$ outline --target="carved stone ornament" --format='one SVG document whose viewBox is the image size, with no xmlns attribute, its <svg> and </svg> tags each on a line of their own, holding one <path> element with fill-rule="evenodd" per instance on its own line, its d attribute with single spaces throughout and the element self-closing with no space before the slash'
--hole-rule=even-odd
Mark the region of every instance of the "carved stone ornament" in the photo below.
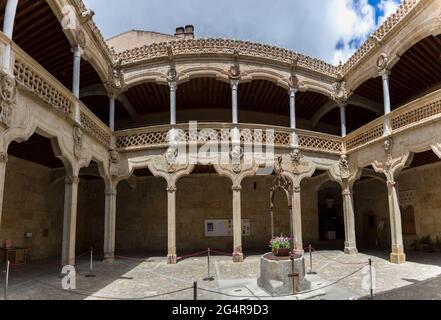
<svg viewBox="0 0 441 320">
<path fill-rule="evenodd" d="M 388 56 L 384 53 L 383 53 L 378 57 L 377 62 L 377 68 L 378 72 L 382 72 L 386 70 L 387 70 L 388 62 Z"/>
<path fill-rule="evenodd" d="M 283 159 L 280 155 L 276 158 L 274 170 L 276 175 L 276 177 L 273 182 L 273 186 L 272 189 L 273 191 L 278 189 L 280 190 L 284 190 L 288 192 L 292 192 L 294 190 L 292 182 L 285 176 L 283 175 L 284 169 L 283 171 L 282 164 Z"/>
<path fill-rule="evenodd" d="M 82 48 L 85 48 L 86 46 L 86 38 L 85 33 L 81 30 L 77 30 L 76 35 L 77 44 Z"/>
<path fill-rule="evenodd" d="M 173 67 L 174 68 L 170 68 L 167 73 L 167 81 L 170 83 L 176 83 L 178 81 L 179 77 L 177 70 Z"/>
<path fill-rule="evenodd" d="M 289 79 L 289 87 L 292 89 L 298 90 L 300 85 L 300 82 L 297 76 L 298 75 L 292 74 Z"/>
<path fill-rule="evenodd" d="M 0 72 L 0 122 L 8 126 L 10 125 L 11 118 L 13 109 L 16 103 L 16 83 L 15 78 L 5 73 Z"/>
<path fill-rule="evenodd" d="M 166 152 L 164 156 L 166 160 L 168 168 L 168 172 L 171 173 L 172 173 L 176 172 L 177 168 L 176 167 L 176 161 L 178 154 L 178 148 L 174 147 L 169 147 Z"/>
<path fill-rule="evenodd" d="M 110 151 L 109 152 L 109 171 L 111 176 L 114 177 L 118 176 L 119 172 L 119 164 L 120 160 L 119 153 L 116 151 L 112 150 Z"/>
<path fill-rule="evenodd" d="M 0 155 L 0 163 L 7 163 L 8 161 L 8 156 L 7 152 L 1 152 Z"/>
<path fill-rule="evenodd" d="M 90 9 L 86 9 L 88 10 L 82 11 L 80 16 L 80 20 L 82 24 L 89 22 L 94 17 L 95 13 L 93 10 Z"/>
<path fill-rule="evenodd" d="M 229 76 L 231 80 L 239 80 L 241 75 L 240 65 L 239 60 L 239 53 L 236 49 L 233 54 L 234 58 L 234 63 L 230 68 L 229 72 Z"/>
<path fill-rule="evenodd" d="M 171 193 L 175 193 L 177 191 L 177 187 L 174 185 L 167 187 L 167 192 Z"/>
<path fill-rule="evenodd" d="M 124 76 L 123 72 L 121 68 L 122 60 L 118 59 L 113 65 L 109 66 L 108 71 L 108 80 L 107 84 L 110 88 L 115 90 L 120 89 L 122 89 L 125 85 Z"/>
<path fill-rule="evenodd" d="M 83 133 L 82 129 L 78 126 L 74 126 L 73 130 L 74 150 L 74 154 L 75 158 L 80 159 L 82 158 L 83 144 Z"/>
<path fill-rule="evenodd" d="M 295 167 L 300 165 L 300 162 L 303 156 L 300 150 L 301 149 L 295 149 L 293 150 L 290 155 L 291 156 L 291 160 L 293 164 L 294 168 Z"/>
<path fill-rule="evenodd" d="M 241 172 L 241 161 L 243 158 L 244 154 L 243 150 L 240 145 L 237 145 L 233 146 L 230 152 L 230 157 L 232 161 L 232 168 L 233 172 L 237 174 Z"/>
<path fill-rule="evenodd" d="M 339 162 L 339 166 L 340 170 L 341 178 L 343 180 L 349 179 L 351 175 L 349 167 L 349 163 L 346 155 L 342 155 Z"/>
<path fill-rule="evenodd" d="M 333 88 L 332 99 L 340 106 L 345 105 L 347 101 L 348 97 L 348 93 L 346 87 L 346 83 L 345 81 L 341 81 L 333 84 Z"/>
</svg>

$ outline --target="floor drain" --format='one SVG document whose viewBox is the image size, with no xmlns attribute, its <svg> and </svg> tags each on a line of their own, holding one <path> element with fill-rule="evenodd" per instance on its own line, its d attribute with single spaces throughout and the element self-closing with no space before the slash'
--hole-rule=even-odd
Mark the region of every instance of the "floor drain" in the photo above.
<svg viewBox="0 0 441 320">
<path fill-rule="evenodd" d="M 121 280 L 132 280 L 135 278 L 131 277 L 120 277 Z"/>
<path fill-rule="evenodd" d="M 243 290 L 241 289 L 237 289 L 233 291 L 238 293 L 240 292 L 243 292 Z"/>
</svg>

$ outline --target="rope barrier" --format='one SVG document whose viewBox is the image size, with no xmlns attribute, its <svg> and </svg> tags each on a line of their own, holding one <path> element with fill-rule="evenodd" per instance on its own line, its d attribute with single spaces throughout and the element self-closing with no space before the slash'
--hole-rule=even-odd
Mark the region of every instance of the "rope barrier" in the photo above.
<svg viewBox="0 0 441 320">
<path fill-rule="evenodd" d="M 203 251 L 187 255 L 182 256 L 177 258 L 178 262 L 180 260 L 182 260 L 193 257 L 199 256 L 203 254 L 208 253 L 208 250 L 204 250 L 206 251 Z"/>
<path fill-rule="evenodd" d="M 85 297 L 101 299 L 110 300 L 144 300 L 156 298 L 165 296 L 175 294 L 189 290 L 193 290 L 193 287 L 189 287 L 169 292 L 153 295 L 149 296 L 132 298 L 128 297 L 115 297 L 95 295 L 94 293 L 85 291 L 81 291 L 77 290 L 75 291 L 71 291 L 65 290 L 56 286 L 49 284 L 39 280 L 32 280 L 34 281 L 56 290 L 61 291 L 68 294 L 72 294 Z"/>
<path fill-rule="evenodd" d="M 232 255 L 232 253 L 228 253 L 220 251 L 219 251 L 212 249 L 211 248 L 211 252 L 215 253 L 220 255 L 227 256 L 231 257 Z"/>
<path fill-rule="evenodd" d="M 256 299 L 263 298 L 278 298 L 297 297 L 299 300 L 298 295 L 308 294 L 314 292 L 333 286 L 341 282 L 342 281 L 347 279 L 362 271 L 365 267 L 370 265 L 365 263 L 363 267 L 358 269 L 350 274 L 338 280 L 328 284 L 324 286 L 321 286 L 315 289 L 305 291 L 294 294 L 275 296 L 268 295 L 266 296 L 262 296 L 252 295 L 248 296 L 238 295 L 234 295 L 226 293 L 224 293 L 209 289 L 205 288 L 198 288 L 199 290 L 228 297 L 233 298 L 258 298 Z"/>
<path fill-rule="evenodd" d="M 361 265 L 367 263 L 365 262 L 346 262 L 338 261 L 337 259 L 331 258 L 321 253 L 317 250 L 313 248 L 312 247 L 312 251 L 317 254 L 328 260 L 336 262 L 343 265 Z M 304 248 L 309 250 L 309 246 L 308 248 Z"/>
</svg>

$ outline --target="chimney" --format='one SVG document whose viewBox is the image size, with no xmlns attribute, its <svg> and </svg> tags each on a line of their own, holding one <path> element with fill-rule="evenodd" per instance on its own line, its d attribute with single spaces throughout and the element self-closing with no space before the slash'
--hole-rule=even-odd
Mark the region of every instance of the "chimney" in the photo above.
<svg viewBox="0 0 441 320">
<path fill-rule="evenodd" d="M 194 39 L 194 26 L 192 25 L 186 25 L 185 28 L 185 39 Z"/>
<path fill-rule="evenodd" d="M 175 37 L 179 39 L 184 39 L 185 37 L 185 28 L 183 27 L 177 27 L 176 30 Z"/>
</svg>

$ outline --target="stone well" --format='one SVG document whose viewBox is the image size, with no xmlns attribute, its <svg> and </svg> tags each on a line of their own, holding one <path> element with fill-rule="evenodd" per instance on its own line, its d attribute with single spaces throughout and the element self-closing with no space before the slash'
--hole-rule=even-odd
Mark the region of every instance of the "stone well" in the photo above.
<svg viewBox="0 0 441 320">
<path fill-rule="evenodd" d="M 292 274 L 292 261 L 290 257 L 276 257 L 273 253 L 269 253 L 261 257 L 260 266 L 260 275 L 258 279 L 258 285 L 273 296 L 290 295 L 294 293 L 293 288 L 293 279 L 288 275 Z M 305 278 L 305 264 L 304 257 L 297 254 L 294 258 L 294 269 L 298 276 L 296 279 L 297 292 L 308 290 L 310 287 L 310 283 Z"/>
</svg>

